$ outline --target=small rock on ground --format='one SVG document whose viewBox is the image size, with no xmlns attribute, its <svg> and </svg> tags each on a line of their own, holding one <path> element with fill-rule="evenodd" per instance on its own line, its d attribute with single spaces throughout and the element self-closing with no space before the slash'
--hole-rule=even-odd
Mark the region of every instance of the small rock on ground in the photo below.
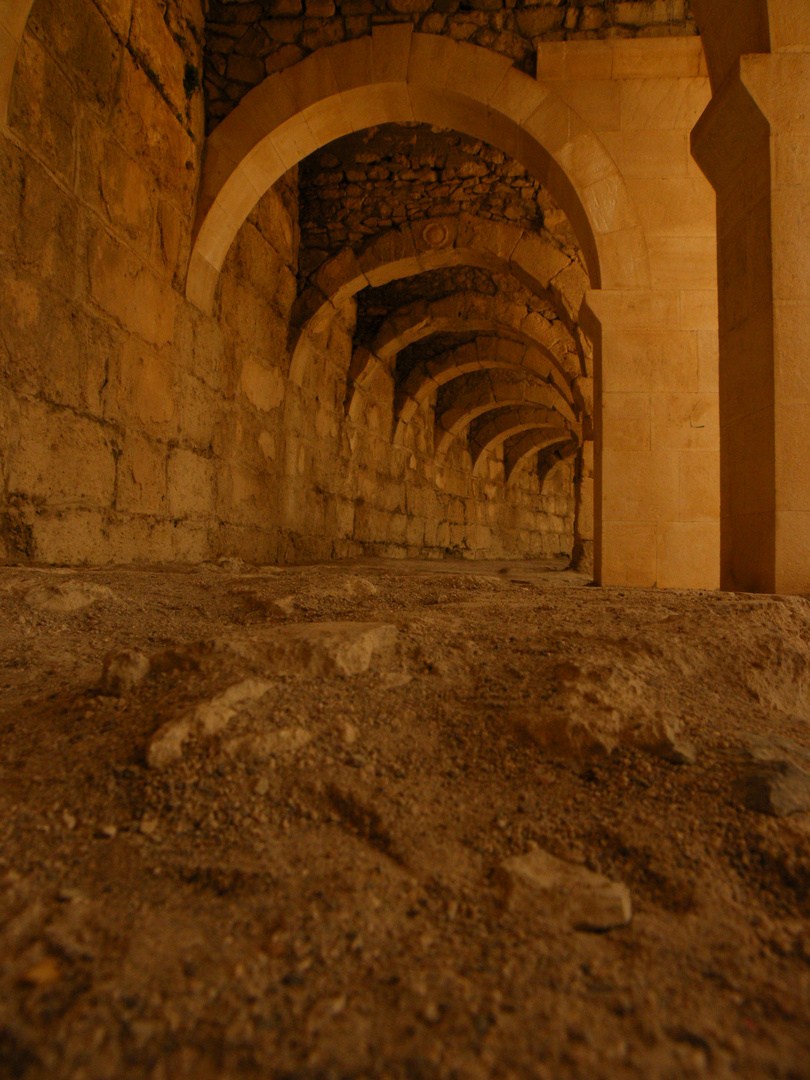
<svg viewBox="0 0 810 1080">
<path fill-rule="evenodd" d="M 620 882 L 615 882 L 580 865 L 558 859 L 543 850 L 535 849 L 523 855 L 509 858 L 500 865 L 498 875 L 506 890 L 507 903 L 510 907 L 536 911 L 546 917 L 561 921 L 576 930 L 603 931 L 629 924 L 632 914 L 631 898 L 627 886 Z"/>
<path fill-rule="evenodd" d="M 102 694 L 117 696 L 125 693 L 141 683 L 148 676 L 151 666 L 149 658 L 137 650 L 130 649 L 108 654 L 103 660 L 103 671 L 100 686 Z"/>
<path fill-rule="evenodd" d="M 74 581 L 55 584 L 42 584 L 32 587 L 25 595 L 25 601 L 31 608 L 57 614 L 68 613 L 80 610 L 98 601 L 113 600 L 113 592 L 104 586 Z"/>
</svg>

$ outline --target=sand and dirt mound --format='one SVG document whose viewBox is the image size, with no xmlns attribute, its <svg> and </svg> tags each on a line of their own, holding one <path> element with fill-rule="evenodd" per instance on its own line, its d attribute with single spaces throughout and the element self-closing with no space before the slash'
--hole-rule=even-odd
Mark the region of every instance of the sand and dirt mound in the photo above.
<svg viewBox="0 0 810 1080">
<path fill-rule="evenodd" d="M 508 568 L 373 563 L 265 571 L 236 563 L 165 571 L 2 571 L 0 767 L 0 1078 L 256 1078 L 444 1080 L 807 1076 L 810 985 L 810 604 L 800 599 L 581 588 L 583 581 L 528 565 Z M 68 587 L 95 599 L 80 606 L 31 605 L 31 590 Z"/>
</svg>

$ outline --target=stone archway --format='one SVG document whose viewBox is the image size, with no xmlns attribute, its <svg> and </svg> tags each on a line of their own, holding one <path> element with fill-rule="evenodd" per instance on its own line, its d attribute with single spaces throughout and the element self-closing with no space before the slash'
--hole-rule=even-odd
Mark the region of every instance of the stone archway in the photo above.
<svg viewBox="0 0 810 1080">
<path fill-rule="evenodd" d="M 538 312 L 496 297 L 471 293 L 454 295 L 431 303 L 419 301 L 391 315 L 382 326 L 370 347 L 360 347 L 355 350 L 349 374 L 349 415 L 357 394 L 369 386 L 378 372 L 389 380 L 399 352 L 410 344 L 437 333 L 478 331 L 489 335 L 496 333 L 534 348 L 556 368 L 562 378 L 569 386 L 582 375 L 580 359 L 570 335 L 560 322 L 552 322 Z"/>
<path fill-rule="evenodd" d="M 291 377 L 296 383 L 302 380 L 308 334 L 321 332 L 326 324 L 348 300 L 367 287 L 375 287 L 440 268 L 460 265 L 480 267 L 511 274 L 522 285 L 555 305 L 564 320 L 568 311 L 579 311 L 589 280 L 576 261 L 536 234 L 518 226 L 464 214 L 457 217 L 432 218 L 379 234 L 357 254 L 352 248 L 345 248 L 321 266 L 296 301 L 292 312 L 289 344 Z"/>
<path fill-rule="evenodd" d="M 502 396 L 497 398 L 481 394 L 463 395 L 455 405 L 436 417 L 436 433 L 435 452 L 437 462 L 443 462 L 453 442 L 468 429 L 473 421 L 489 413 L 498 412 L 501 417 L 510 419 L 531 414 L 533 422 L 552 428 L 565 430 L 571 438 L 576 430 L 576 425 L 560 406 L 559 399 L 540 388 L 521 388 L 520 392 L 509 395 L 500 387 Z"/>
<path fill-rule="evenodd" d="M 552 385 L 569 409 L 579 409 L 570 387 L 554 377 L 559 373 L 549 360 L 534 346 L 509 339 L 486 337 L 449 351 L 413 369 L 404 383 L 395 393 L 395 445 L 401 442 L 405 428 L 430 395 L 449 382 L 474 372 L 504 371 L 531 377 L 541 383 Z"/>
<path fill-rule="evenodd" d="M 636 210 L 617 166 L 593 132 L 557 94 L 515 69 L 509 59 L 482 48 L 442 37 L 413 33 L 410 24 L 375 27 L 372 35 L 319 50 L 292 67 L 270 77 L 249 93 L 213 133 L 208 142 L 198 205 L 198 228 L 187 279 L 186 296 L 204 311 L 212 308 L 219 271 L 234 236 L 255 204 L 280 176 L 317 148 L 352 131 L 388 122 L 420 121 L 447 126 L 482 139 L 508 153 L 544 182 L 570 220 L 584 255 L 592 287 L 648 287 L 649 268 Z"/>
<path fill-rule="evenodd" d="M 549 469 L 558 461 L 574 455 L 578 448 L 577 442 L 559 433 L 555 436 L 541 428 L 536 430 L 529 430 L 504 450 L 504 471 L 507 484 L 511 482 L 519 469 L 535 457 L 542 456 Z M 487 449 L 494 444 L 489 444 L 483 449 Z M 521 433 L 511 432 L 512 436 Z M 501 439 L 499 434 L 495 440 Z M 556 459 L 551 461 L 553 455 Z"/>
</svg>

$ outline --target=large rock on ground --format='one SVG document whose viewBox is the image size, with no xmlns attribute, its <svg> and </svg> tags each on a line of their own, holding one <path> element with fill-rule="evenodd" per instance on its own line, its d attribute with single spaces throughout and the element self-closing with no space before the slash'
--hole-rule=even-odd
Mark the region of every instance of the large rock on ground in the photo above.
<svg viewBox="0 0 810 1080">
<path fill-rule="evenodd" d="M 512 908 L 536 913 L 551 920 L 560 921 L 575 930 L 604 931 L 629 924 L 632 914 L 632 905 L 629 890 L 623 883 L 615 882 L 580 865 L 558 859 L 544 851 L 537 849 L 522 855 L 509 858 L 500 865 L 497 875 L 505 889 L 507 904 Z"/>
<path fill-rule="evenodd" d="M 682 733 L 680 720 L 662 709 L 656 701 L 655 678 L 661 673 L 648 661 L 641 671 L 619 662 L 568 661 L 558 664 L 555 673 L 556 692 L 547 707 L 535 714 L 513 715 L 514 722 L 536 742 L 550 751 L 573 755 L 610 754 L 621 746 L 642 749 L 676 763 L 694 761 L 695 749 Z"/>
<path fill-rule="evenodd" d="M 160 727 L 151 738 L 147 751 L 147 763 L 154 768 L 164 768 L 181 757 L 185 745 L 191 737 L 210 737 L 223 732 L 244 707 L 261 699 L 274 685 L 266 681 L 255 679 L 246 679 L 231 686 L 210 701 L 202 703 L 187 715 L 170 721 Z"/>
<path fill-rule="evenodd" d="M 162 768 L 179 759 L 189 740 L 223 734 L 229 726 L 275 686 L 267 677 L 292 676 L 313 678 L 358 675 L 392 652 L 397 636 L 396 627 L 390 624 L 374 623 L 325 622 L 276 627 L 217 639 L 209 651 L 221 663 L 223 656 L 240 661 L 239 667 L 253 669 L 257 677 L 243 678 L 212 699 L 198 705 L 184 716 L 171 719 L 156 731 L 148 744 L 147 761 L 151 767 Z M 304 728 L 276 729 L 269 717 L 260 730 L 228 737 L 222 742 L 226 751 L 262 760 L 278 753 L 296 752 L 312 738 Z M 199 645 L 190 647 L 187 659 L 192 660 L 206 651 Z M 158 656 L 152 660 L 156 671 L 166 664 Z M 172 651 L 172 663 L 182 663 L 184 657 Z"/>
<path fill-rule="evenodd" d="M 810 811 L 810 751 L 786 737 L 750 735 L 745 738 L 742 751 L 744 762 L 740 780 L 740 785 L 747 808 L 772 816 L 783 817 L 794 813 Z"/>
</svg>

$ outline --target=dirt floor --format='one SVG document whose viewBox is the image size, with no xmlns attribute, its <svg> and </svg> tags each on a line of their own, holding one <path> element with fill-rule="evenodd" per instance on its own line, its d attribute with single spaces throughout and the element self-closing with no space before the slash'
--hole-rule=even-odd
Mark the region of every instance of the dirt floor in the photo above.
<svg viewBox="0 0 810 1080">
<path fill-rule="evenodd" d="M 324 566 L 252 569 L 233 561 L 182 569 L 0 570 L 0 1078 L 315 1079 L 439 1080 L 742 1077 L 810 1078 L 810 600 L 592 587 L 582 577 L 538 564 L 406 563 L 377 561 Z"/>
</svg>

